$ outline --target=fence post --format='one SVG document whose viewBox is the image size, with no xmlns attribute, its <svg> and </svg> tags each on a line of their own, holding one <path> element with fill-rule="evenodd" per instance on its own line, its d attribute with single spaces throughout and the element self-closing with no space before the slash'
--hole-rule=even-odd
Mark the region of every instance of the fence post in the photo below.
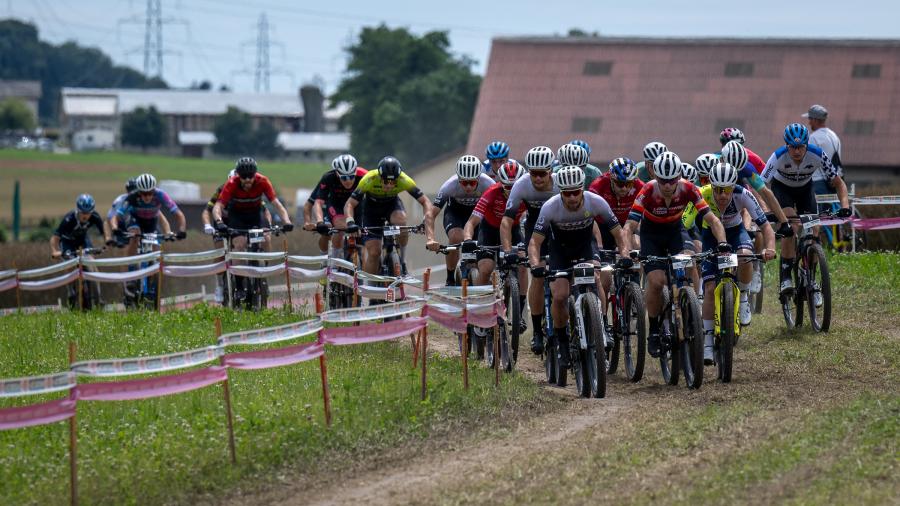
<svg viewBox="0 0 900 506">
<path fill-rule="evenodd" d="M 16 293 L 16 299 L 17 309 L 20 314 L 22 310 L 21 297 L 21 291 L 19 285 L 19 274 L 15 260 L 12 263 L 12 267 L 15 272 L 15 279 L 16 283 L 15 287 Z"/>
<path fill-rule="evenodd" d="M 288 244 L 287 239 L 285 236 L 283 239 L 283 243 L 285 254 L 285 271 L 286 285 L 288 304 L 289 312 L 293 312 L 293 305 L 292 298 L 291 283 L 290 268 L 288 258 Z"/>
<path fill-rule="evenodd" d="M 462 338 L 462 348 L 461 352 L 463 365 L 463 377 L 464 389 L 467 391 L 469 387 L 468 370 L 468 349 L 469 345 L 468 332 L 467 296 L 468 292 L 468 279 L 463 279 L 461 286 L 462 300 L 463 304 L 462 317 L 465 327 Z"/>
<path fill-rule="evenodd" d="M 331 413 L 330 396 L 327 379 L 327 368 L 326 357 L 323 348 L 323 354 L 319 357 L 323 399 L 325 414 L 326 426 L 330 428 L 331 422 Z M 315 308 L 317 314 L 321 314 L 324 310 L 324 306 L 321 294 L 317 290 L 315 294 Z M 320 331 L 318 336 L 318 340 L 321 344 L 324 342 Z"/>
<path fill-rule="evenodd" d="M 158 314 L 162 314 L 162 302 L 163 280 L 164 256 L 164 247 L 162 243 L 160 243 L 160 253 L 158 267 L 157 279 L 156 296 L 156 300 L 157 310 Z"/>
<path fill-rule="evenodd" d="M 849 201 L 851 209 L 851 218 L 855 215 L 857 211 L 854 203 L 855 193 L 855 183 L 852 183 L 851 186 L 849 198 Z M 851 251 L 856 254 L 856 231 L 855 227 L 851 221 L 850 225 L 851 233 L 851 240 L 852 242 Z"/>
<path fill-rule="evenodd" d="M 422 316 L 425 320 L 426 325 L 422 330 L 420 336 L 421 336 L 420 343 L 418 347 L 420 351 L 422 360 L 421 383 L 421 400 L 425 400 L 427 396 L 427 347 L 428 339 L 427 302 L 422 311 Z M 429 288 L 431 270 L 429 267 L 425 272 L 423 280 L 423 295 L 427 297 L 427 292 Z"/>
<path fill-rule="evenodd" d="M 77 459 L 77 411 L 69 420 L 69 433 L 70 443 L 69 447 L 70 467 L 70 505 L 77 506 L 78 502 Z M 69 347 L 69 360 L 70 368 L 76 359 L 76 343 L 70 340 Z M 71 400 L 75 401 L 76 397 L 75 388 L 69 394 Z"/>
<path fill-rule="evenodd" d="M 79 247 L 78 252 L 78 273 L 77 292 L 78 290 L 77 298 L 78 306 L 77 310 L 82 311 L 84 306 L 83 305 L 83 285 L 84 287 L 83 272 L 82 259 L 83 249 Z"/>
<path fill-rule="evenodd" d="M 502 360 L 501 361 L 499 339 L 500 339 L 499 326 L 499 314 L 497 314 L 497 319 L 493 331 L 494 337 L 493 341 L 494 355 L 495 381 L 495 386 L 499 387 L 500 381 L 500 372 Z M 492 279 L 494 298 L 495 302 L 494 309 L 494 313 L 497 313 L 496 307 L 498 278 L 498 274 L 495 269 L 492 274 Z"/>
<path fill-rule="evenodd" d="M 232 465 L 236 463 L 236 453 L 233 423 L 233 415 L 230 392 L 229 381 L 227 377 L 223 382 L 224 397 L 226 410 L 226 422 L 229 440 L 229 448 Z M 220 317 L 216 317 L 215 322 L 215 335 L 217 339 L 222 335 L 222 323 Z M 225 366 L 224 355 L 219 358 L 220 365 Z"/>
</svg>

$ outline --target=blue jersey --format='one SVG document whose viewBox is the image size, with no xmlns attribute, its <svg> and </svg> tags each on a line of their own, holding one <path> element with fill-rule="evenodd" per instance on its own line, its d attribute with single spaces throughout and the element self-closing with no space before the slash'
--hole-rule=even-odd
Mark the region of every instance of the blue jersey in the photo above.
<svg viewBox="0 0 900 506">
<path fill-rule="evenodd" d="M 174 213 L 179 210 L 176 204 L 167 193 L 160 189 L 156 189 L 152 198 L 149 202 L 145 202 L 138 191 L 127 196 L 125 200 L 117 212 L 118 216 L 123 218 L 130 216 L 142 220 L 153 220 L 157 219 L 161 208 L 165 207 L 170 213 Z"/>
<path fill-rule="evenodd" d="M 820 169 L 826 181 L 830 181 L 839 174 L 824 151 L 814 144 L 809 144 L 805 155 L 799 164 L 794 163 L 789 154 L 787 146 L 782 146 L 772 154 L 767 163 L 762 177 L 767 183 L 774 179 L 789 187 L 801 187 L 807 184 L 811 179 L 816 171 Z"/>
</svg>

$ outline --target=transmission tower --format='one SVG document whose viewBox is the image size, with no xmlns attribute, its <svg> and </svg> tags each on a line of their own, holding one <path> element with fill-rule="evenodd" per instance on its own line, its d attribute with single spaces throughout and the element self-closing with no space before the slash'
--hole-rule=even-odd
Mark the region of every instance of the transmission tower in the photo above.
<svg viewBox="0 0 900 506">
<path fill-rule="evenodd" d="M 143 24 L 145 28 L 143 48 L 130 49 L 127 53 L 143 52 L 143 71 L 146 76 L 162 78 L 163 70 L 163 53 L 172 54 L 176 52 L 164 50 L 163 37 L 163 25 L 170 24 L 181 24 L 188 25 L 188 21 L 169 17 L 164 18 L 162 14 L 162 0 L 147 0 L 146 7 L 146 12 L 144 16 L 137 15 L 119 20 L 119 24 L 128 23 Z"/>
<path fill-rule="evenodd" d="M 252 71 L 246 67 L 240 70 L 233 71 L 233 74 L 254 74 L 254 92 L 270 92 L 270 76 L 276 74 L 282 74 L 290 77 L 293 85 L 294 79 L 293 73 L 286 69 L 280 67 L 276 68 L 271 67 L 270 62 L 270 46 L 279 46 L 282 53 L 282 60 L 284 57 L 284 46 L 279 42 L 275 41 L 270 38 L 270 27 L 266 13 L 262 12 L 256 25 L 257 32 L 257 36 L 255 40 L 242 42 L 242 46 L 256 45 L 256 53 L 255 64 Z"/>
</svg>

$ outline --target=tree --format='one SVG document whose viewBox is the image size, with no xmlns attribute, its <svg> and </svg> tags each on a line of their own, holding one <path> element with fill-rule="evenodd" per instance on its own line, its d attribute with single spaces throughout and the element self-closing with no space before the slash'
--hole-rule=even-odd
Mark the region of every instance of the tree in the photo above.
<svg viewBox="0 0 900 506">
<path fill-rule="evenodd" d="M 348 68 L 349 76 L 342 81 L 331 99 L 332 103 L 346 102 L 351 105 L 350 111 L 342 118 L 342 123 L 351 129 L 351 149 L 366 164 L 373 165 L 385 154 L 395 154 L 408 168 L 466 143 L 481 78 L 471 72 L 472 60 L 465 58 L 455 58 L 450 52 L 447 32 L 430 32 L 418 37 L 403 28 L 393 29 L 381 26 L 364 28 L 358 40 L 346 50 L 350 57 Z"/>
<path fill-rule="evenodd" d="M 217 140 L 213 147 L 214 152 L 230 155 L 244 155 L 252 151 L 254 141 L 251 115 L 231 105 L 224 114 L 216 118 L 213 129 Z"/>
<path fill-rule="evenodd" d="M 272 159 L 281 155 L 281 147 L 276 143 L 278 132 L 270 121 L 262 121 L 253 134 L 253 150 L 254 156 Z"/>
<path fill-rule="evenodd" d="M 35 120 L 32 112 L 26 104 L 18 99 L 9 98 L 0 103 L 0 131 L 19 131 L 30 132 L 34 130 L 35 126 Z"/>
<path fill-rule="evenodd" d="M 154 106 L 150 106 L 148 110 L 142 107 L 137 108 L 133 112 L 123 115 L 121 129 L 122 143 L 126 145 L 139 146 L 144 150 L 150 147 L 157 147 L 162 145 L 165 137 L 166 128 L 162 117 Z"/>
</svg>

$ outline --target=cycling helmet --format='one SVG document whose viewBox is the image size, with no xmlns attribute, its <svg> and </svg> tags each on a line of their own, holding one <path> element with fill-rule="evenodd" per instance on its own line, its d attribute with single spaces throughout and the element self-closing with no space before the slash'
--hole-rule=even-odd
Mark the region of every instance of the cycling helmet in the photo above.
<svg viewBox="0 0 900 506">
<path fill-rule="evenodd" d="M 739 171 L 744 168 L 748 161 L 748 156 L 743 146 L 738 141 L 730 141 L 723 146 L 721 160 L 726 162 Z"/>
<path fill-rule="evenodd" d="M 338 176 L 346 176 L 355 175 L 358 164 L 357 160 L 351 154 L 343 154 L 333 159 L 331 166 Z"/>
<path fill-rule="evenodd" d="M 745 144 L 745 137 L 742 131 L 737 128 L 733 128 L 729 127 L 722 130 L 719 137 L 720 143 L 724 146 L 728 142 L 733 140 L 738 142 L 742 145 Z"/>
<path fill-rule="evenodd" d="M 456 173 L 459 180 L 476 180 L 482 172 L 482 163 L 476 156 L 470 155 L 464 155 L 457 160 L 456 167 Z"/>
<path fill-rule="evenodd" d="M 402 171 L 402 166 L 398 159 L 392 156 L 386 156 L 380 160 L 378 166 L 379 177 L 384 180 L 396 180 L 399 178 Z"/>
<path fill-rule="evenodd" d="M 795 147 L 808 144 L 809 138 L 809 130 L 805 125 L 798 123 L 792 123 L 785 128 L 784 133 L 784 140 L 787 145 Z"/>
<path fill-rule="evenodd" d="M 655 160 L 658 156 L 664 152 L 668 151 L 668 149 L 662 142 L 654 141 L 647 144 L 643 149 L 644 160 Z"/>
<path fill-rule="evenodd" d="M 136 178 L 136 190 L 143 192 L 149 192 L 155 190 L 157 184 L 156 179 L 152 174 L 146 173 L 142 174 Z"/>
<path fill-rule="evenodd" d="M 681 167 L 682 163 L 678 155 L 672 152 L 666 151 L 657 156 L 654 161 L 653 165 L 656 176 L 664 180 L 671 180 L 681 177 L 682 168 Z"/>
<path fill-rule="evenodd" d="M 257 172 L 257 163 L 253 158 L 249 157 L 242 157 L 236 162 L 235 169 L 236 173 L 242 178 L 249 178 L 254 176 Z"/>
<path fill-rule="evenodd" d="M 554 153 L 549 147 L 543 146 L 538 146 L 529 150 L 526 155 L 525 164 L 528 169 L 546 170 L 550 168 L 554 160 Z"/>
<path fill-rule="evenodd" d="M 126 183 L 125 187 L 126 191 L 126 193 L 131 193 L 136 190 L 137 185 L 136 182 L 136 178 L 130 178 Z"/>
<path fill-rule="evenodd" d="M 590 155 L 592 151 L 590 145 L 585 141 L 580 139 L 571 140 L 569 144 L 572 144 L 580 146 L 586 150 L 588 154 L 589 155 Z"/>
<path fill-rule="evenodd" d="M 561 165 L 565 166 L 568 165 L 583 166 L 588 163 L 588 153 L 586 149 L 576 144 L 571 143 L 562 145 L 557 152 L 557 157 Z"/>
<path fill-rule="evenodd" d="M 554 175 L 558 186 L 561 191 L 584 189 L 585 176 L 584 172 L 580 167 L 572 165 L 564 166 Z"/>
<path fill-rule="evenodd" d="M 695 162 L 695 168 L 697 169 L 699 177 L 708 177 L 711 169 L 718 163 L 718 159 L 715 155 L 710 153 L 700 155 Z"/>
<path fill-rule="evenodd" d="M 620 181 L 632 181 L 637 177 L 638 171 L 633 161 L 628 158 L 622 157 L 613 160 L 609 165 L 609 169 L 610 177 Z"/>
<path fill-rule="evenodd" d="M 711 169 L 709 177 L 711 184 L 716 187 L 732 187 L 737 183 L 738 173 L 734 166 L 726 162 L 721 162 Z"/>
<path fill-rule="evenodd" d="M 695 184 L 699 183 L 698 176 L 698 172 L 696 168 L 690 164 L 682 161 L 682 177 L 688 181 Z"/>
<path fill-rule="evenodd" d="M 91 195 L 87 194 L 81 194 L 76 200 L 76 207 L 79 212 L 86 213 L 92 212 L 95 208 L 95 200 Z"/>
<path fill-rule="evenodd" d="M 515 181 L 525 174 L 525 170 L 519 162 L 511 159 L 502 165 L 497 172 L 498 176 L 498 181 L 505 186 L 509 186 L 515 183 Z"/>
<path fill-rule="evenodd" d="M 486 155 L 489 160 L 498 159 L 508 157 L 510 149 L 509 145 L 505 142 L 501 141 L 493 141 L 487 146 L 486 151 Z"/>
</svg>

